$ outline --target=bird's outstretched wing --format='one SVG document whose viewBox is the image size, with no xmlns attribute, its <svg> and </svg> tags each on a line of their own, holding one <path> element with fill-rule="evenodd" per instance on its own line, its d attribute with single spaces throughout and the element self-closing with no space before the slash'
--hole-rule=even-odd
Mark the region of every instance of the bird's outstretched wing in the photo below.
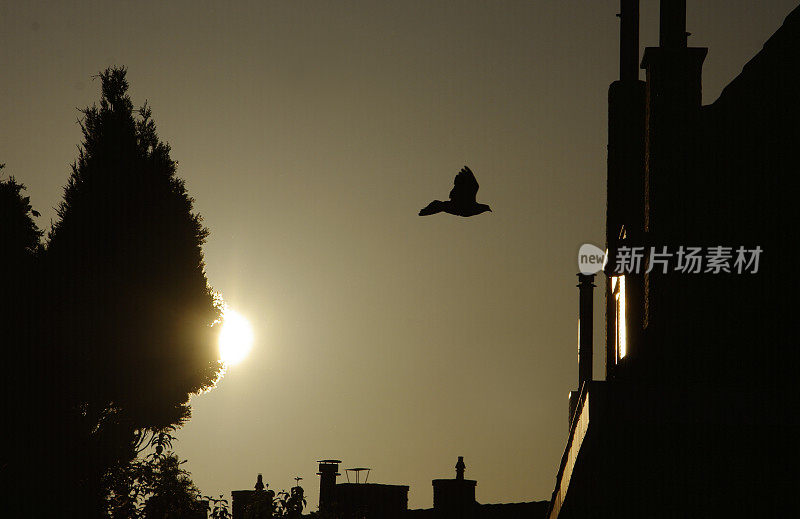
<svg viewBox="0 0 800 519">
<path fill-rule="evenodd" d="M 468 205 L 476 203 L 476 195 L 479 188 L 479 185 L 473 173 L 466 165 L 456 176 L 454 180 L 454 187 L 449 194 L 450 200 L 459 205 L 463 204 Z"/>
<path fill-rule="evenodd" d="M 425 216 L 435 214 L 443 211 L 445 202 L 440 201 L 438 200 L 434 200 L 424 208 L 419 211 L 419 216 Z"/>
</svg>

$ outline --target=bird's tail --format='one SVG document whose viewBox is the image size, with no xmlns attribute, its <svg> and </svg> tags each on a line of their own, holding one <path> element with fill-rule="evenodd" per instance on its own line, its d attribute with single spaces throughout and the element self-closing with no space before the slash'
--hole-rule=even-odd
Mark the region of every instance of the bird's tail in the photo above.
<svg viewBox="0 0 800 519">
<path fill-rule="evenodd" d="M 419 216 L 425 216 L 435 214 L 443 211 L 444 210 L 443 206 L 443 202 L 438 200 L 434 200 L 424 208 L 419 211 Z"/>
</svg>

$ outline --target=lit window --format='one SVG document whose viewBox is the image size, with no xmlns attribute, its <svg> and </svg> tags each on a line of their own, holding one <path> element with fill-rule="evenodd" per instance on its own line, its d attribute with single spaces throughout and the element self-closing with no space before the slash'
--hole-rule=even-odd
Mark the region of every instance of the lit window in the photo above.
<svg viewBox="0 0 800 519">
<path fill-rule="evenodd" d="M 615 340 L 616 358 L 617 362 L 626 356 L 627 350 L 627 335 L 625 315 L 626 315 L 625 294 L 625 276 L 614 277 L 612 285 L 614 293 L 615 303 L 615 310 L 616 332 Z"/>
</svg>

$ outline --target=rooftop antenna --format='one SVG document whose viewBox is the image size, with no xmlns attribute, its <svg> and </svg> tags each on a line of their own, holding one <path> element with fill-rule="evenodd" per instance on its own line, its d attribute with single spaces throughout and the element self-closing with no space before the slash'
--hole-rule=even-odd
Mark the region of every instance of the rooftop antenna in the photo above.
<svg viewBox="0 0 800 519">
<path fill-rule="evenodd" d="M 296 486 L 299 486 L 299 481 L 303 479 L 302 477 L 297 476 L 293 479 L 296 481 Z"/>
<path fill-rule="evenodd" d="M 366 470 L 366 476 L 364 482 L 365 484 L 367 481 L 369 476 L 370 468 L 362 467 L 351 468 L 345 469 L 347 478 L 350 483 L 349 474 L 350 470 L 355 473 L 355 483 L 360 483 L 360 473 Z"/>
</svg>

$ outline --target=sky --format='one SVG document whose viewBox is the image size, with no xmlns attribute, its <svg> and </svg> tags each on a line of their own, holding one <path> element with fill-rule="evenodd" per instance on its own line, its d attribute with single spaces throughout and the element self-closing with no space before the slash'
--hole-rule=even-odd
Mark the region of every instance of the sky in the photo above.
<svg viewBox="0 0 800 519">
<path fill-rule="evenodd" d="M 549 500 L 567 437 L 567 393 L 577 387 L 577 249 L 584 243 L 604 244 L 608 84 L 618 77 L 618 1 L 539 0 L 535 1 L 272 2 L 132 1 L 0 2 L 0 164 L 27 187 L 40 227 L 48 230 L 81 141 L 78 110 L 100 100 L 98 72 L 111 65 L 126 65 L 135 106 L 146 101 L 211 234 L 204 250 L 209 283 L 254 326 L 255 345 L 248 359 L 230 369 L 214 390 L 191 398 L 193 417 L 179 432 L 175 447 L 199 488 L 208 496 L 253 487 L 258 472 L 274 490 L 289 489 L 300 475 L 312 511 L 318 506 L 317 459 L 338 458 L 345 467 L 372 467 L 369 482 L 409 485 L 409 508 L 432 507 L 432 479 L 453 477 L 456 458 L 463 455 L 480 503 Z M 688 0 L 689 45 L 710 47 L 704 68 L 704 103 L 712 103 L 797 4 L 786 0 Z M 430 200 L 447 198 L 457 171 L 468 164 L 481 184 L 477 200 L 491 205 L 493 212 L 470 218 L 416 215 Z M 657 0 L 641 0 L 641 47 L 658 44 Z M 595 290 L 595 378 L 603 379 L 603 295 Z"/>
</svg>

